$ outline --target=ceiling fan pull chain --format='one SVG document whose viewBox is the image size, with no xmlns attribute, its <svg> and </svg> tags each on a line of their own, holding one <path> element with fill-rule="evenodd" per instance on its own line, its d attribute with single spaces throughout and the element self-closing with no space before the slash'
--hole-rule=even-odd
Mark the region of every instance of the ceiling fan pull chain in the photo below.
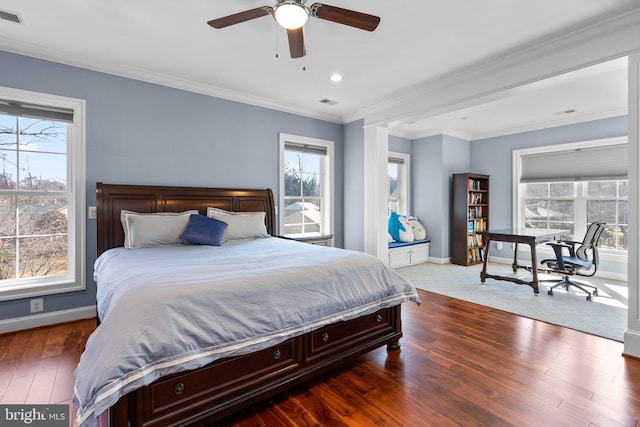
<svg viewBox="0 0 640 427">
<path fill-rule="evenodd" d="M 274 27 L 275 45 L 275 58 L 278 59 L 279 57 L 279 53 L 278 34 L 278 27 L 277 23 L 274 22 L 273 27 Z"/>
</svg>

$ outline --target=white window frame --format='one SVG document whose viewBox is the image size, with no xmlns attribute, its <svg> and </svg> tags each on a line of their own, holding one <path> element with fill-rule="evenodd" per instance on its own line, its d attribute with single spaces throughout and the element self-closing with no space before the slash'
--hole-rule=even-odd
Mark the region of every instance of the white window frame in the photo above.
<svg viewBox="0 0 640 427">
<path fill-rule="evenodd" d="M 410 171 L 410 155 L 405 153 L 395 152 L 388 151 L 388 158 L 395 158 L 402 159 L 403 163 L 401 168 L 399 168 L 398 181 L 398 186 L 400 190 L 400 209 L 403 212 L 397 212 L 409 216 L 411 213 L 411 203 L 410 196 L 411 192 Z M 387 194 L 387 199 L 389 199 L 390 194 Z M 387 192 L 389 187 L 387 185 Z"/>
<path fill-rule="evenodd" d="M 328 165 L 323 174 L 322 190 L 329 192 L 328 197 L 325 193 L 321 195 L 322 203 L 322 235 L 334 235 L 334 197 L 335 193 L 334 188 L 334 141 L 289 134 L 283 133 L 279 133 L 279 196 L 278 219 L 278 234 L 284 235 L 284 218 L 285 194 L 284 187 L 285 183 L 284 174 L 285 161 L 284 163 L 285 146 L 287 142 L 297 144 L 322 147 L 326 150 L 327 161 Z"/>
<path fill-rule="evenodd" d="M 28 279 L 8 280 L 0 284 L 0 301 L 17 299 L 68 292 L 78 291 L 86 289 L 86 242 L 85 221 L 86 197 L 85 183 L 86 169 L 85 164 L 86 130 L 86 104 L 84 100 L 4 87 L 0 87 L 0 98 L 27 104 L 32 104 L 64 109 L 73 110 L 73 123 L 69 128 L 67 144 L 68 191 L 71 196 L 69 200 L 68 223 L 73 225 L 68 228 L 68 271 L 67 275 L 46 276 Z"/>
<path fill-rule="evenodd" d="M 625 137 L 618 137 L 546 146 L 515 150 L 512 153 L 513 179 L 512 183 L 513 195 L 513 211 L 512 215 L 514 228 L 525 227 L 524 184 L 520 184 L 521 168 L 521 159 L 523 156 L 547 153 L 560 152 L 565 152 L 569 150 L 602 147 L 609 145 L 618 145 L 622 143 L 627 143 L 628 139 L 625 135 Z M 574 220 L 575 238 L 580 241 L 586 232 L 586 181 L 583 183 L 577 183 L 575 202 Z M 606 249 L 598 248 L 602 259 L 617 261 L 626 261 L 628 256 L 628 251 L 611 249 Z M 542 246 L 538 251 L 544 254 L 553 252 L 552 250 Z M 523 245 L 522 250 L 528 251 L 531 250 Z M 577 218 L 585 218 L 585 221 L 576 221 Z M 597 178 L 592 181 L 599 181 Z"/>
</svg>

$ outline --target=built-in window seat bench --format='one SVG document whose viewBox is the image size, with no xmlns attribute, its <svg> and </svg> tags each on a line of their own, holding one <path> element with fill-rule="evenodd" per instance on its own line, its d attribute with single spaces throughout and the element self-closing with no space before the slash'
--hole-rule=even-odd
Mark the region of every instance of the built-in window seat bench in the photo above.
<svg viewBox="0 0 640 427">
<path fill-rule="evenodd" d="M 396 268 L 400 267 L 428 262 L 429 258 L 429 252 L 430 240 L 419 240 L 411 242 L 400 242 L 394 241 L 388 243 L 389 251 L 389 265 Z"/>
</svg>

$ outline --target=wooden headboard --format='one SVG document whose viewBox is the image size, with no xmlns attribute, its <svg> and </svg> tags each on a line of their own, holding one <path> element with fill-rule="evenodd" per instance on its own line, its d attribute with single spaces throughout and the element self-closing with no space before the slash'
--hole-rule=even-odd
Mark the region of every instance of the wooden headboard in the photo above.
<svg viewBox="0 0 640 427">
<path fill-rule="evenodd" d="M 230 211 L 241 212 L 251 212 L 262 211 L 266 212 L 265 222 L 268 234 L 274 235 L 276 230 L 275 223 L 275 210 L 273 194 L 270 189 L 244 189 L 188 187 L 134 185 L 106 184 L 98 182 L 96 186 L 97 234 L 97 252 L 98 256 L 108 249 L 124 245 L 124 233 L 120 219 L 120 211 L 124 209 L 139 212 L 180 212 L 196 208 L 202 215 L 206 215 L 207 207 L 214 207 Z"/>
</svg>

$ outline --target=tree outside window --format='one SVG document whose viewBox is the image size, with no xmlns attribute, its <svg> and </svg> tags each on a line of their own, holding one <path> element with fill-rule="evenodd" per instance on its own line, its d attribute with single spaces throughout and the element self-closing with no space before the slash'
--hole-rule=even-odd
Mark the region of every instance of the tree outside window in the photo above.
<svg viewBox="0 0 640 427">
<path fill-rule="evenodd" d="M 628 250 L 628 180 L 610 180 L 608 181 L 594 181 L 531 183 L 524 184 L 524 227 L 529 228 L 539 228 L 562 229 L 570 231 L 568 238 L 572 240 L 581 241 L 589 224 L 593 222 L 603 222 L 607 224 L 599 242 L 599 248 L 624 251 Z"/>
<path fill-rule="evenodd" d="M 298 236 L 319 235 L 322 231 L 322 204 L 322 163 L 326 156 L 322 155 L 291 150 L 285 150 L 284 183 L 285 198 L 284 213 L 284 234 L 288 236 Z"/>
<path fill-rule="evenodd" d="M 0 113 L 0 160 L 2 168 L 0 172 L 0 281 L 67 274 L 69 270 L 68 253 L 68 209 L 69 205 L 67 189 L 67 123 L 9 115 Z"/>
</svg>

